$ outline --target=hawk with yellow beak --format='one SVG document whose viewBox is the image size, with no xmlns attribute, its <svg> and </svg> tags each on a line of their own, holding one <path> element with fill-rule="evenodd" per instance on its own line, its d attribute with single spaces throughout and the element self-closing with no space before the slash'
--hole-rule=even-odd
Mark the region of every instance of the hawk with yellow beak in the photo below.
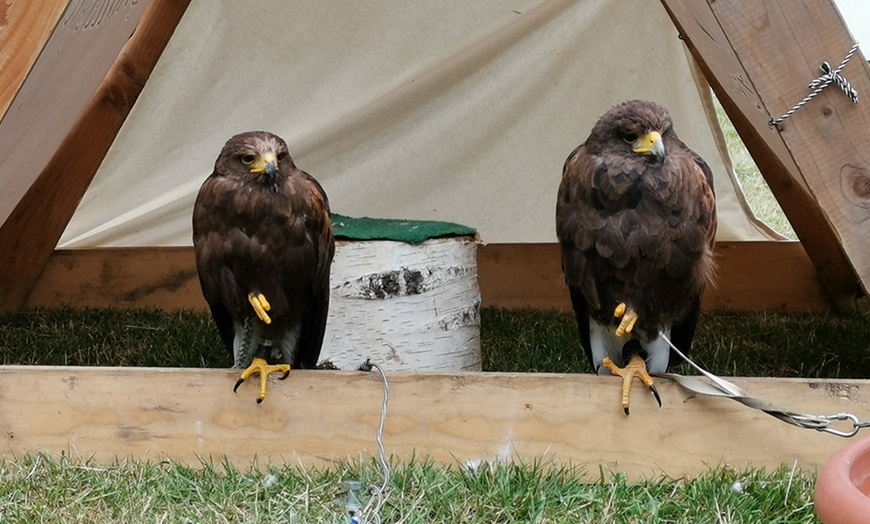
<svg viewBox="0 0 870 524">
<path fill-rule="evenodd" d="M 244 369 L 233 391 L 252 374 L 260 373 L 259 403 L 266 397 L 267 376 L 273 372 L 282 372 L 285 379 L 291 367 L 316 368 L 324 336 L 329 300 L 329 276 L 335 248 L 327 197 L 321 185 L 311 176 L 295 166 L 284 140 L 269 132 L 247 132 L 229 138 L 216 161 L 213 172 L 202 184 L 193 210 L 193 238 L 197 268 L 202 289 L 223 343 L 234 356 L 234 367 Z"/>
<path fill-rule="evenodd" d="M 712 174 L 706 162 L 686 146 L 676 135 L 668 110 L 649 101 L 632 100 L 612 108 L 597 121 L 586 141 L 574 150 L 566 160 L 557 198 L 556 230 L 561 249 L 563 269 L 579 329 L 581 344 L 596 374 L 614 374 L 623 376 L 622 407 L 628 415 L 630 383 L 635 375 L 647 385 L 661 406 L 660 398 L 649 373 L 663 372 L 681 361 L 661 335 L 668 337 L 684 353 L 688 353 L 696 328 L 702 295 L 714 274 L 713 247 L 717 222 Z"/>
</svg>

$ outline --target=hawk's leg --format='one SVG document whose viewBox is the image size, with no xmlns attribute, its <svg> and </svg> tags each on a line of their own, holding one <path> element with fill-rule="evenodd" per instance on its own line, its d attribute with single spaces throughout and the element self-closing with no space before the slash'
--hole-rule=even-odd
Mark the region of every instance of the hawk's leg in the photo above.
<svg viewBox="0 0 870 524">
<path fill-rule="evenodd" d="M 282 380 L 288 377 L 291 366 L 288 364 L 280 364 L 272 365 L 268 364 L 267 359 L 271 351 L 271 343 L 266 344 L 261 344 L 250 365 L 242 372 L 233 389 L 234 393 L 242 383 L 254 374 L 259 373 L 260 377 L 260 389 L 257 404 L 261 403 L 266 398 L 267 380 L 269 374 L 277 372 L 283 372 Z"/>
<path fill-rule="evenodd" d="M 646 368 L 645 359 L 635 350 L 624 368 L 620 368 L 609 358 L 604 358 L 600 365 L 610 370 L 611 374 L 623 377 L 622 396 L 622 406 L 626 415 L 630 414 L 629 403 L 629 396 L 633 378 L 638 377 L 650 390 L 661 408 L 661 400 L 653 381 Z M 638 316 L 634 310 L 621 302 L 614 310 L 614 317 L 619 318 L 620 323 L 616 331 L 617 336 L 631 335 Z M 637 345 L 640 350 L 638 343 L 628 345 Z"/>
<path fill-rule="evenodd" d="M 243 370 L 233 389 L 235 393 L 239 386 L 254 374 L 259 373 L 260 377 L 260 389 L 257 403 L 261 403 L 265 399 L 268 375 L 277 372 L 283 372 L 282 380 L 288 377 L 291 368 L 289 364 L 280 364 L 270 365 L 267 360 L 271 356 L 272 344 L 270 340 L 265 340 L 259 346 L 253 358 L 247 368 Z M 270 324 L 272 320 L 267 312 L 271 309 L 271 305 L 262 293 L 257 294 L 249 293 L 247 297 L 259 320 L 266 324 Z M 240 357 L 250 345 L 252 332 L 251 319 L 245 319 L 245 335 L 243 339 L 243 351 L 239 353 Z"/>
<path fill-rule="evenodd" d="M 244 369 L 252 362 L 254 348 L 253 335 L 253 319 L 251 316 L 247 316 L 243 321 L 243 336 L 234 360 L 233 369 Z"/>
<path fill-rule="evenodd" d="M 660 408 L 662 404 L 661 399 L 653 382 L 653 380 L 647 372 L 644 359 L 638 354 L 634 354 L 628 363 L 624 368 L 620 368 L 609 358 L 605 357 L 602 362 L 602 366 L 610 370 L 613 375 L 621 376 L 623 380 L 621 404 L 626 415 L 630 415 L 629 402 L 629 396 L 633 378 L 638 377 L 650 390 L 656 399 Z"/>
</svg>

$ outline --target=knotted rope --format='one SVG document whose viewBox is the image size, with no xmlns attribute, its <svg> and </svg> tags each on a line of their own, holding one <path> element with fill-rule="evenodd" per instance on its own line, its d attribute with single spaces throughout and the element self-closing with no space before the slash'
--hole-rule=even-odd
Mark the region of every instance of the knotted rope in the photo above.
<svg viewBox="0 0 870 524">
<path fill-rule="evenodd" d="M 830 64 L 826 61 L 821 64 L 820 68 L 823 73 L 820 77 L 813 79 L 807 86 L 813 91 L 780 117 L 776 119 L 771 118 L 767 125 L 774 127 L 779 125 L 791 116 L 802 107 L 815 97 L 830 84 L 835 83 L 850 99 L 854 103 L 858 103 L 858 93 L 840 73 L 840 72 L 858 49 L 858 43 L 856 42 L 849 51 L 836 69 L 832 70 Z"/>
</svg>

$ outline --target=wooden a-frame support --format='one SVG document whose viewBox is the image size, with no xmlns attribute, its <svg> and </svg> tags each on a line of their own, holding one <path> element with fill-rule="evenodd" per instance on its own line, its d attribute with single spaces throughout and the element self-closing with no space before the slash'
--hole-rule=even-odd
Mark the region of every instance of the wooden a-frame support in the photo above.
<svg viewBox="0 0 870 524">
<path fill-rule="evenodd" d="M 865 105 L 854 106 L 836 89 L 831 87 L 777 130 L 769 128 L 766 123 L 806 95 L 808 80 L 815 75 L 822 59 L 837 63 L 851 45 L 843 23 L 831 2 L 795 5 L 787 0 L 773 0 L 761 3 L 744 0 L 721 0 L 713 3 L 682 0 L 661 0 L 748 147 L 789 218 L 833 303 L 841 310 L 852 310 L 870 275 L 870 245 L 865 240 L 866 222 L 870 214 L 870 163 L 864 144 L 870 143 L 870 114 Z M 190 0 L 151 0 L 137 28 L 106 77 L 59 148 L 0 229 L 0 311 L 15 311 L 27 303 L 62 233 L 175 28 Z M 860 93 L 870 93 L 870 74 L 860 52 L 843 72 Z M 758 269 L 781 286 L 788 286 L 774 260 L 769 267 Z M 70 2 L 54 1 L 55 12 L 38 16 L 58 16 L 57 6 Z M 508 298 L 511 305 L 524 305 Z"/>
<path fill-rule="evenodd" d="M 662 0 L 681 36 L 704 73 L 819 272 L 820 278 L 840 310 L 854 310 L 857 299 L 870 282 L 870 245 L 867 241 L 867 228 L 870 223 L 870 155 L 865 144 L 870 143 L 870 112 L 865 105 L 854 105 L 837 87 L 832 85 L 778 128 L 768 126 L 769 119 L 779 117 L 808 94 L 808 82 L 821 74 L 820 64 L 827 60 L 835 68 L 854 44 L 832 1 L 812 2 L 729 0 L 698 2 L 687 0 Z M 859 50 L 842 73 L 860 93 L 870 97 L 870 69 Z"/>
<path fill-rule="evenodd" d="M 16 311 L 23 305 L 39 278 L 55 247 L 108 150 L 147 81 L 162 52 L 191 0 L 150 0 L 135 31 L 119 54 L 114 64 L 49 162 L 0 228 L 0 311 Z"/>
</svg>

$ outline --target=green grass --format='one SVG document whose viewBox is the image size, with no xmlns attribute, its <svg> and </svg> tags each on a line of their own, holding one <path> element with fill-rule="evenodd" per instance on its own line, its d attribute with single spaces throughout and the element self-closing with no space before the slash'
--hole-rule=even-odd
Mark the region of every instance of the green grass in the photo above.
<svg viewBox="0 0 870 524">
<path fill-rule="evenodd" d="M 561 523 L 565 522 L 692 523 L 702 522 L 755 523 L 814 522 L 812 499 L 814 475 L 785 467 L 772 471 L 720 467 L 692 479 L 654 479 L 630 484 L 620 475 L 605 480 L 574 467 L 547 462 L 488 464 L 472 468 L 465 466 L 439 467 L 428 461 L 417 460 L 394 465 L 386 503 L 379 514 L 384 522 L 431 523 Z M 364 486 L 380 484 L 380 472 L 373 463 L 343 464 L 325 469 L 286 467 L 261 467 L 242 471 L 229 464 L 204 463 L 194 468 L 171 462 L 149 463 L 126 460 L 108 465 L 35 455 L 12 461 L 0 461 L 0 522 L 234 522 L 281 523 L 348 522 L 341 487 L 345 480 L 360 480 Z"/>
<path fill-rule="evenodd" d="M 178 312 L 168 313 L 152 310 L 109 310 L 61 308 L 46 310 L 28 310 L 12 315 L 0 315 L 0 364 L 24 364 L 94 366 L 210 367 L 229 368 L 232 363 L 206 313 Z M 870 323 L 861 315 L 833 315 L 725 312 L 702 313 L 691 357 L 704 367 L 719 375 L 824 378 L 870 378 Z M 580 350 L 573 314 L 538 310 L 510 310 L 487 308 L 481 314 L 482 367 L 489 371 L 544 372 L 592 372 Z M 688 373 L 690 369 L 683 367 L 677 371 Z"/>
<path fill-rule="evenodd" d="M 721 105 L 716 102 L 717 116 L 725 137 L 726 145 L 728 149 L 737 178 L 740 183 L 747 201 L 755 216 L 764 222 L 776 231 L 788 238 L 793 240 L 798 239 L 791 225 L 752 158 Z"/>
<path fill-rule="evenodd" d="M 58 308 L 45 310 L 29 310 L 13 315 L 0 316 L 0 364 L 28 364 L 78 366 L 183 367 L 231 367 L 232 359 L 224 348 L 209 315 L 189 312 L 168 313 L 154 310 L 80 309 Z"/>
<path fill-rule="evenodd" d="M 827 378 L 870 378 L 870 323 L 862 315 L 841 315 L 783 314 L 764 312 L 702 312 L 691 357 L 701 366 L 719 375 L 741 376 Z M 515 311 L 486 308 L 481 318 L 482 357 L 484 369 L 498 371 L 592 372 L 589 364 L 578 348 L 578 337 L 573 314 L 530 310 Z M 693 372 L 684 364 L 675 371 L 686 374 Z"/>
<path fill-rule="evenodd" d="M 381 514 L 385 522 L 729 522 L 813 522 L 812 495 L 816 472 L 784 468 L 774 471 L 733 469 L 723 465 L 693 479 L 656 478 L 637 483 L 552 462 L 486 465 L 471 469 L 459 465 L 437 466 L 424 460 L 394 465 L 388 501 Z M 123 461 L 110 465 L 41 456 L 30 456 L 0 461 L 0 522 L 345 522 L 340 494 L 342 481 L 356 479 L 370 485 L 380 484 L 380 472 L 373 463 L 341 464 L 328 468 L 264 467 L 241 471 L 227 464 L 205 462 L 195 468 L 172 462 Z M 55 309 L 26 311 L 0 317 L 0 362 L 7 364 L 227 367 L 231 366 L 207 314 L 145 311 Z M 870 324 L 862 316 L 792 315 L 769 313 L 705 313 L 701 317 L 693 355 L 702 366 L 723 375 L 830 377 L 870 377 Z M 579 351 L 573 315 L 567 313 L 486 308 L 480 314 L 483 369 L 494 371 L 547 372 L 589 372 L 588 363 Z M 741 494 L 731 489 L 738 479 L 745 488 Z"/>
</svg>

